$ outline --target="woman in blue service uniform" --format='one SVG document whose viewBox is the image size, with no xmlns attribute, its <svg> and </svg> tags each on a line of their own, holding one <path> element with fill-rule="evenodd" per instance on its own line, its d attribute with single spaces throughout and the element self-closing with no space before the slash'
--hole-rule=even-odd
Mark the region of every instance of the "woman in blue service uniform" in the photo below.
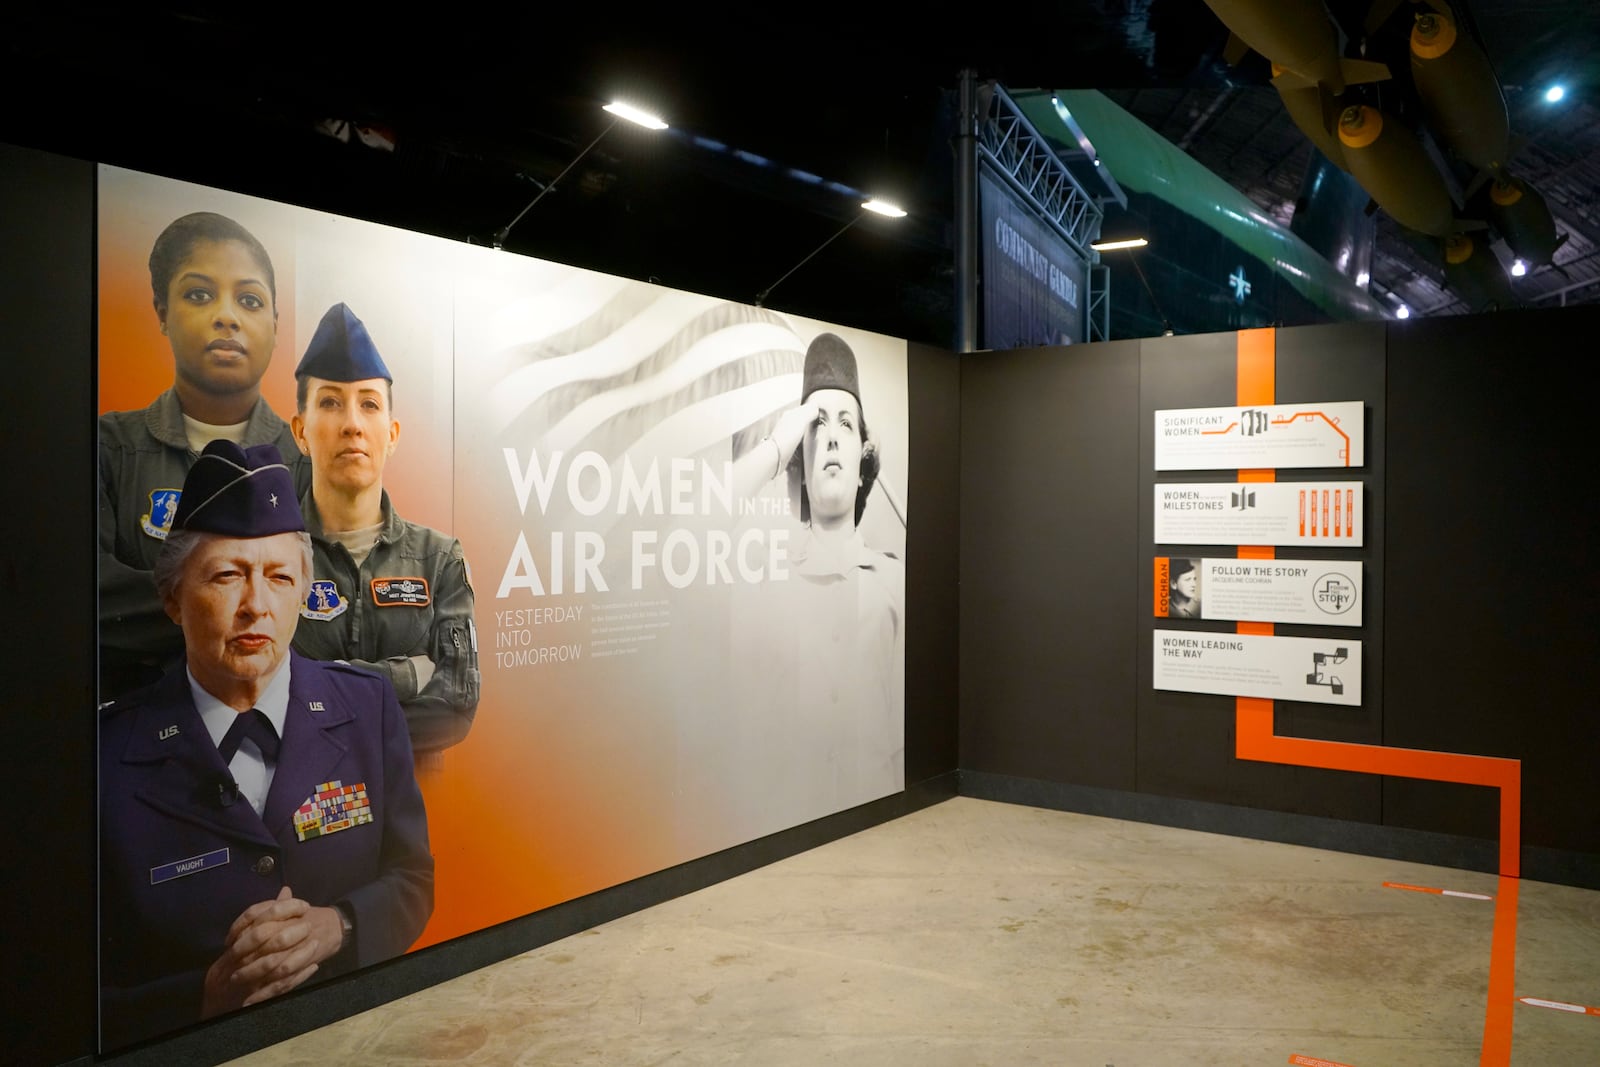
<svg viewBox="0 0 1600 1067">
<path fill-rule="evenodd" d="M 101 1008 L 102 1045 L 109 1050 L 279 995 L 313 979 L 338 974 L 401 954 L 419 937 L 433 909 L 434 862 L 405 724 L 392 687 L 369 671 L 299 657 L 290 648 L 309 576 L 310 550 L 287 467 L 272 444 L 243 449 L 224 439 L 208 445 L 180 486 L 183 494 L 155 569 L 155 581 L 185 653 L 157 683 L 102 706 L 99 719 Z"/>
</svg>

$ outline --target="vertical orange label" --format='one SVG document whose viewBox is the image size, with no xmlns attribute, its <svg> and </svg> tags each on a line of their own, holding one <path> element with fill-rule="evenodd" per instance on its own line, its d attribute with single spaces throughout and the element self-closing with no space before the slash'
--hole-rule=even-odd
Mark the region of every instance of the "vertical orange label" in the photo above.
<svg viewBox="0 0 1600 1067">
<path fill-rule="evenodd" d="M 1154 613 L 1156 617 L 1167 617 L 1169 609 L 1169 593 L 1170 557 L 1155 557 L 1154 562 Z"/>
<path fill-rule="evenodd" d="M 1339 536 L 1343 525 L 1342 518 L 1342 499 L 1339 491 L 1334 491 L 1333 496 L 1333 518 L 1334 536 Z"/>
<path fill-rule="evenodd" d="M 1298 492 L 1299 508 L 1299 535 L 1303 537 L 1306 533 L 1306 491 L 1302 489 Z"/>
<path fill-rule="evenodd" d="M 1346 536 L 1353 538 L 1354 500 L 1353 502 L 1354 489 L 1346 489 Z"/>
<path fill-rule="evenodd" d="M 1321 517 L 1322 535 L 1325 537 L 1329 535 L 1329 490 L 1321 490 Z"/>
</svg>

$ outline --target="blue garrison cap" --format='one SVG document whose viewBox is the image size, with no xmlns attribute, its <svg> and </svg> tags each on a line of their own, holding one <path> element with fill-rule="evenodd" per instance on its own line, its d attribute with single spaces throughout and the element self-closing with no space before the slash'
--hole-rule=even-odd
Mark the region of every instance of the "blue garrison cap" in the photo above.
<svg viewBox="0 0 1600 1067">
<path fill-rule="evenodd" d="M 822 333 L 812 340 L 805 355 L 803 371 L 802 403 L 818 389 L 839 389 L 853 394 L 860 408 L 861 402 L 856 358 L 851 348 L 841 337 L 832 333 Z"/>
<path fill-rule="evenodd" d="M 323 316 L 295 372 L 297 378 L 312 377 L 335 382 L 350 382 L 382 378 L 392 383 L 393 379 L 364 324 L 343 302 L 331 307 Z"/>
<path fill-rule="evenodd" d="M 171 531 L 186 530 L 213 533 L 231 537 L 252 538 L 306 530 L 296 499 L 293 477 L 276 446 L 265 444 L 244 448 L 228 440 L 217 439 L 208 444 L 186 476 Z"/>
</svg>

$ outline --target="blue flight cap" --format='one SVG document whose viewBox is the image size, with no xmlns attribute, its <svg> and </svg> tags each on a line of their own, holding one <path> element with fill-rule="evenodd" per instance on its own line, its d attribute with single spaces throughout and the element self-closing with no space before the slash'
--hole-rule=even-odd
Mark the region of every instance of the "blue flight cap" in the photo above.
<svg viewBox="0 0 1600 1067">
<path fill-rule="evenodd" d="M 323 316 L 295 372 L 296 378 L 312 377 L 335 382 L 351 382 L 382 378 L 392 383 L 393 379 L 364 324 L 343 302 L 331 307 Z"/>
<path fill-rule="evenodd" d="M 292 474 L 275 445 L 263 444 L 245 449 L 230 441 L 218 439 L 208 444 L 185 478 L 181 497 L 171 528 L 173 532 L 184 530 L 212 533 L 237 538 L 253 538 L 306 530 L 297 502 Z"/>
</svg>

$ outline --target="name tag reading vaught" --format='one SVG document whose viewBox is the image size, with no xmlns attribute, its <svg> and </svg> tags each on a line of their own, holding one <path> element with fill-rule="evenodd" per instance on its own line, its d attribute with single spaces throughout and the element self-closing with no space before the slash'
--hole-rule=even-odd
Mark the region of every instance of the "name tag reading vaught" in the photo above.
<svg viewBox="0 0 1600 1067">
<path fill-rule="evenodd" d="M 387 577 L 372 579 L 370 584 L 374 603 L 380 607 L 407 606 L 420 607 L 430 605 L 431 599 L 427 579 L 420 577 Z"/>
<path fill-rule="evenodd" d="M 228 847 L 155 867 L 150 870 L 150 880 L 153 885 L 183 877 L 207 869 L 227 864 L 230 860 Z"/>
</svg>

